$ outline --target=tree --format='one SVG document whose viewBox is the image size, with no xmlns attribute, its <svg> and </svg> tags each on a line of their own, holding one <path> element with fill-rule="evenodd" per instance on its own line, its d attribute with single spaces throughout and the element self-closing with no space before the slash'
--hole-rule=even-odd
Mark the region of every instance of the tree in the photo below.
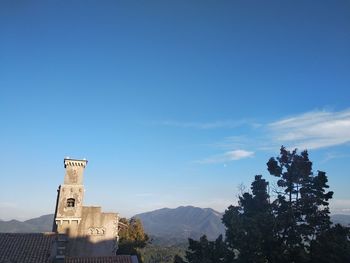
<svg viewBox="0 0 350 263">
<path fill-rule="evenodd" d="M 326 263 L 330 262 L 335 263 L 350 262 L 350 229 L 337 224 L 335 226 L 330 228 L 319 235 L 317 239 L 313 240 L 310 247 L 311 253 L 311 263 Z"/>
<path fill-rule="evenodd" d="M 226 255 L 227 253 L 227 249 L 223 241 L 223 238 L 221 234 L 215 241 L 208 241 L 207 236 L 203 235 L 198 242 L 190 238 L 189 243 L 188 251 L 186 251 L 186 259 L 191 263 L 216 263 L 225 262 Z"/>
<path fill-rule="evenodd" d="M 174 263 L 185 263 L 185 261 L 181 258 L 183 257 L 178 256 L 180 255 L 175 255 L 174 258 Z"/>
<path fill-rule="evenodd" d="M 222 220 L 226 228 L 226 243 L 231 254 L 226 257 L 229 262 L 234 260 L 238 262 L 272 262 L 276 251 L 276 242 L 273 235 L 274 220 L 267 190 L 268 183 L 263 179 L 261 175 L 257 175 L 251 186 L 252 193 L 244 193 L 239 199 L 238 206 L 231 206 L 226 210 Z"/>
<path fill-rule="evenodd" d="M 124 254 L 137 255 L 140 263 L 144 262 L 143 261 L 139 249 L 143 248 L 146 246 L 149 239 L 146 233 L 145 233 L 140 219 L 132 218 L 129 221 L 125 218 L 121 218 L 120 221 L 122 227 L 120 228 L 119 233 L 119 238 L 117 254 Z"/>
<path fill-rule="evenodd" d="M 219 260 L 224 256 L 222 261 L 213 261 L 213 256 L 219 254 L 211 242 L 202 238 L 198 241 L 189 240 L 189 251 L 186 257 L 189 263 L 208 262 L 255 262 L 259 263 L 296 262 L 320 263 L 333 262 L 350 262 L 350 229 L 339 225 L 332 226 L 329 214 L 329 199 L 333 197 L 333 192 L 327 191 L 328 185 L 328 180 L 325 172 L 318 171 L 315 175 L 312 170 L 312 163 L 309 159 L 308 152 L 304 151 L 298 154 L 297 150 L 289 151 L 282 146 L 278 157 L 269 159 L 267 165 L 269 173 L 277 178 L 276 196 L 272 199 L 267 191 L 268 183 L 261 175 L 257 175 L 251 185 L 251 193 L 242 193 L 237 206 L 231 206 L 225 211 L 222 220 L 226 228 L 226 237 L 220 248 L 224 253 L 220 255 Z"/>
<path fill-rule="evenodd" d="M 305 149 L 299 156 L 296 149 L 291 152 L 287 150 L 282 146 L 280 152 L 280 156 L 276 158 L 270 158 L 267 164 L 269 173 L 279 178 L 277 184 L 280 189 L 277 199 L 273 203 L 273 208 L 275 211 L 276 227 L 275 231 L 280 245 L 284 249 L 283 253 L 289 262 L 307 262 L 309 259 L 311 241 L 316 239 L 322 233 L 330 228 L 331 224 L 329 215 L 328 200 L 332 198 L 333 192 L 325 192 L 328 187 L 326 173 L 319 171 L 315 176 L 312 171 L 312 162 L 309 160 L 308 153 Z"/>
</svg>

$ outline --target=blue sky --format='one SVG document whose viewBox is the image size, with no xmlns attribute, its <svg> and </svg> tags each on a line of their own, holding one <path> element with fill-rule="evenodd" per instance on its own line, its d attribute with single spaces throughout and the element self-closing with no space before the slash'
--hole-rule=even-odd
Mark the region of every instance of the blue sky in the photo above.
<svg viewBox="0 0 350 263">
<path fill-rule="evenodd" d="M 269 180 L 266 164 L 269 157 L 278 155 L 280 146 L 308 148 L 316 170 L 326 170 L 334 194 L 331 211 L 338 213 L 350 213 L 349 175 L 350 165 L 350 48 L 350 1 L 131 1 L 0 1 L 0 172 L 2 187 L 0 194 L 0 219 L 24 219 L 54 212 L 56 190 L 64 177 L 63 158 L 66 156 L 89 159 L 85 174 L 85 205 L 101 205 L 105 211 L 118 211 L 123 217 L 163 207 L 175 207 L 189 204 L 223 211 L 228 205 L 236 202 L 239 184 L 249 185 L 255 174 L 262 174 Z"/>
</svg>

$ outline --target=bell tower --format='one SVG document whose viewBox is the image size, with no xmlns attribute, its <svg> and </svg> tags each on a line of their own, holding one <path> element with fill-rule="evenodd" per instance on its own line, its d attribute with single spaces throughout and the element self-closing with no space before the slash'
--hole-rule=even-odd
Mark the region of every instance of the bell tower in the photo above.
<svg viewBox="0 0 350 263">
<path fill-rule="evenodd" d="M 77 237 L 78 233 L 78 227 L 82 218 L 83 200 L 84 194 L 83 177 L 83 173 L 85 168 L 87 164 L 87 160 L 83 159 L 84 160 L 72 159 L 68 157 L 64 159 L 65 176 L 64 179 L 64 184 L 60 185 L 58 189 L 58 193 L 55 214 L 55 223 L 53 227 L 53 231 L 59 234 L 65 234 L 71 237 Z"/>
</svg>

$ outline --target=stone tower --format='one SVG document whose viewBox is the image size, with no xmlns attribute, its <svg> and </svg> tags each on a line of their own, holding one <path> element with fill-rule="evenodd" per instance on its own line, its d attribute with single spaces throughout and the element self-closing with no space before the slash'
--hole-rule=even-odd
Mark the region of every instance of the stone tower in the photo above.
<svg viewBox="0 0 350 263">
<path fill-rule="evenodd" d="M 65 174 L 64 179 L 64 184 L 59 186 L 58 191 L 54 221 L 53 231 L 57 233 L 56 250 L 55 255 L 55 260 L 64 260 L 65 257 L 94 256 L 115 256 L 117 248 L 118 233 L 119 215 L 116 213 L 108 213 L 102 212 L 101 206 L 83 206 L 84 189 L 83 182 L 83 173 L 88 161 L 84 160 L 65 158 L 64 161 Z"/>
<path fill-rule="evenodd" d="M 79 160 L 75 159 L 65 158 L 64 163 L 65 171 L 64 184 L 59 186 L 57 200 L 55 216 L 55 222 L 54 231 L 60 234 L 65 234 L 71 237 L 78 237 L 78 227 L 82 218 L 83 200 L 84 194 L 83 177 L 83 173 L 85 168 L 87 164 L 87 160 Z"/>
</svg>

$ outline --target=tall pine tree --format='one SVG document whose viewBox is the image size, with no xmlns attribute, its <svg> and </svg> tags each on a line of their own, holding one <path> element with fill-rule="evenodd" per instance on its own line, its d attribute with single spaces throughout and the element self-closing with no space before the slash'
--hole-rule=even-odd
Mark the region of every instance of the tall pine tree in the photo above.
<svg viewBox="0 0 350 263">
<path fill-rule="evenodd" d="M 283 247 L 283 253 L 286 257 L 283 261 L 294 262 L 308 262 L 310 255 L 310 247 L 311 241 L 316 239 L 322 233 L 330 228 L 331 224 L 329 215 L 328 200 L 332 198 L 333 192 L 325 190 L 328 188 L 326 174 L 320 171 L 314 176 L 312 169 L 312 163 L 309 159 L 307 150 L 298 155 L 297 150 L 289 151 L 281 146 L 280 155 L 276 158 L 270 158 L 267 164 L 270 174 L 278 177 L 277 185 L 280 189 L 277 198 L 273 203 L 273 207 L 276 215 L 276 237 L 278 238 L 280 246 Z"/>
</svg>

